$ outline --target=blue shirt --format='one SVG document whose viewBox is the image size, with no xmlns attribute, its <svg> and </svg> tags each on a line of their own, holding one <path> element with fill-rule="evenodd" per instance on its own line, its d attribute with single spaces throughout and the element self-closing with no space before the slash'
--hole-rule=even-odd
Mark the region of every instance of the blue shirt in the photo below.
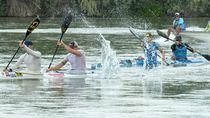
<svg viewBox="0 0 210 118">
<path fill-rule="evenodd" d="M 175 19 L 173 22 L 173 26 L 175 30 L 177 26 L 180 26 L 181 30 L 184 31 L 186 30 L 186 26 L 183 18 L 180 17 L 179 19 Z"/>
<path fill-rule="evenodd" d="M 176 60 L 187 60 L 187 48 L 185 44 L 178 44 L 180 45 L 173 44 L 171 47 L 173 54 L 176 58 Z"/>
<path fill-rule="evenodd" d="M 155 42 L 150 42 L 152 43 L 146 43 L 144 50 L 145 55 L 145 59 L 146 69 L 151 69 L 155 67 L 157 67 L 158 62 L 157 59 L 157 51 L 159 47 L 159 44 Z"/>
</svg>

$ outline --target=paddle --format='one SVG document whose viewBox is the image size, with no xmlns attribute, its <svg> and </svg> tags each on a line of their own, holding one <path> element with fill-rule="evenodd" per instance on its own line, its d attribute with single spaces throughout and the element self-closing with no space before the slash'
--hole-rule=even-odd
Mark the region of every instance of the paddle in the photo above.
<svg viewBox="0 0 210 118">
<path fill-rule="evenodd" d="M 158 30 L 157 31 L 158 35 L 167 39 L 171 41 L 175 42 L 175 40 L 170 39 L 166 34 Z M 204 54 L 201 53 L 196 51 L 196 53 L 197 53 L 202 56 L 207 60 L 210 61 L 210 55 Z M 192 52 L 193 52 L 194 49 L 190 47 L 187 45 L 186 45 L 188 50 Z"/>
<path fill-rule="evenodd" d="M 73 16 L 69 13 L 65 16 L 62 26 L 61 24 L 61 30 L 62 34 L 61 34 L 59 42 L 60 41 L 61 41 L 64 34 L 68 28 L 70 24 L 72 21 Z M 49 69 L 51 66 L 53 61 L 58 49 L 59 45 L 57 45 L 54 53 L 50 63 L 48 67 Z"/>
<path fill-rule="evenodd" d="M 141 39 L 139 35 L 136 34 L 134 30 L 131 29 L 133 28 L 129 28 L 130 32 L 138 39 L 141 40 L 139 41 L 145 45 L 145 42 Z M 164 64 L 165 62 L 168 67 L 169 63 L 168 63 L 164 60 Z M 158 57 L 163 58 L 159 55 L 158 53 Z"/>
<path fill-rule="evenodd" d="M 31 32 L 36 28 L 37 28 L 38 24 L 39 26 L 40 20 L 39 18 L 36 18 L 30 25 L 27 30 L 26 35 L 25 33 L 25 37 L 22 41 L 22 43 L 23 43 Z M 7 69 L 14 58 L 18 51 L 19 51 L 20 47 L 18 47 L 18 48 L 13 56 L 7 65 L 4 70 L 8 70 Z"/>
</svg>

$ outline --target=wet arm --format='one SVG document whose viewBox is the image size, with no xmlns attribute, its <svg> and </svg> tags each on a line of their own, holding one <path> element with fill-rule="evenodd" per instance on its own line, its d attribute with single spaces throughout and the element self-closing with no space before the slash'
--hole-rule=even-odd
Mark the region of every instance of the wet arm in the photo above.
<svg viewBox="0 0 210 118">
<path fill-rule="evenodd" d="M 162 56 L 162 59 L 165 59 L 165 52 L 162 47 L 159 47 L 158 49 L 160 52 Z"/>
<path fill-rule="evenodd" d="M 65 59 L 58 64 L 49 68 L 48 71 L 53 71 L 58 70 L 64 66 L 67 62 L 67 60 Z"/>
<path fill-rule="evenodd" d="M 11 69 L 15 69 L 14 70 L 18 68 L 19 68 L 19 66 L 23 63 L 25 55 L 21 55 L 17 61 L 11 68 Z"/>
</svg>

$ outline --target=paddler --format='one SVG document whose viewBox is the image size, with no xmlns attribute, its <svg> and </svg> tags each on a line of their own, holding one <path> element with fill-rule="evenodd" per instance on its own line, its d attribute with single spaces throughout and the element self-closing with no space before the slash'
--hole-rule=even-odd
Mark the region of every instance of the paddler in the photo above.
<svg viewBox="0 0 210 118">
<path fill-rule="evenodd" d="M 152 69 L 156 67 L 157 67 L 158 63 L 157 56 L 158 56 L 157 51 L 158 49 L 162 55 L 162 62 L 165 62 L 165 54 L 163 49 L 162 46 L 161 48 L 159 44 L 153 41 L 153 38 L 151 33 L 146 33 L 145 35 L 144 42 L 141 47 L 145 47 L 142 49 L 144 49 L 145 59 L 145 67 L 147 70 Z"/>
<path fill-rule="evenodd" d="M 24 42 L 20 41 L 19 42 L 19 47 L 23 49 L 25 52 L 25 53 L 21 55 L 15 64 L 8 70 L 4 69 L 3 71 L 15 71 L 19 68 L 21 64 L 25 64 L 26 68 L 27 68 L 27 72 L 38 73 L 40 73 L 41 69 L 41 52 L 33 50 L 33 42 L 30 40 L 25 40 Z"/>
<path fill-rule="evenodd" d="M 189 60 L 187 58 L 187 46 L 191 52 L 195 52 L 195 50 L 191 48 L 188 44 L 184 43 L 182 43 L 182 37 L 179 35 L 175 37 L 175 43 L 171 46 L 172 54 L 173 54 L 171 58 L 173 60 L 181 61 L 185 61 Z"/>
<path fill-rule="evenodd" d="M 180 35 L 178 34 L 182 31 L 185 31 L 186 29 L 185 21 L 184 20 L 180 15 L 181 14 L 177 12 L 176 14 L 175 12 L 175 19 L 173 21 L 173 26 L 168 28 L 168 30 L 167 34 L 169 38 L 171 32 L 175 34 L 176 35 Z"/>
<path fill-rule="evenodd" d="M 85 52 L 81 49 L 79 49 L 79 46 L 77 42 L 75 41 L 71 41 L 68 45 L 63 42 L 62 39 L 60 42 L 58 39 L 57 45 L 61 45 L 64 46 L 65 49 L 69 52 L 65 58 L 59 63 L 56 65 L 52 66 L 48 69 L 46 70 L 49 71 L 55 71 L 60 69 L 61 68 L 68 62 L 70 63 L 69 69 L 69 73 L 74 74 L 85 74 L 86 65 Z"/>
</svg>

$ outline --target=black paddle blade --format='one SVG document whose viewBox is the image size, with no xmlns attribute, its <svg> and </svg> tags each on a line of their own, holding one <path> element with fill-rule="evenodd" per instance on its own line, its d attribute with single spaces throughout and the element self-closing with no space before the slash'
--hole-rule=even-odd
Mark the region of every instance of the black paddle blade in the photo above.
<svg viewBox="0 0 210 118">
<path fill-rule="evenodd" d="M 140 40 L 142 40 L 140 39 L 144 37 L 139 36 L 134 30 L 133 28 L 129 28 L 130 32 L 137 38 Z"/>
<path fill-rule="evenodd" d="M 68 13 L 65 17 L 62 25 L 61 28 L 62 33 L 64 33 L 67 29 L 72 21 L 73 17 L 71 14 L 72 13 Z"/>
<path fill-rule="evenodd" d="M 209 61 L 210 61 L 210 55 L 204 54 L 202 54 L 203 57 Z"/>
<path fill-rule="evenodd" d="M 201 52 L 196 52 L 200 55 L 203 56 L 206 60 L 210 61 L 210 55 L 204 54 L 199 53 Z"/>
<path fill-rule="evenodd" d="M 167 39 L 169 39 L 169 37 L 164 33 L 158 30 L 156 30 L 159 36 L 163 37 Z"/>
<path fill-rule="evenodd" d="M 37 27 L 40 23 L 40 19 L 38 18 L 36 18 L 31 24 L 28 28 L 26 33 L 26 37 L 25 35 L 26 38 L 36 27 L 37 29 Z"/>
<path fill-rule="evenodd" d="M 129 30 L 136 38 L 140 39 L 140 36 L 136 34 L 134 30 L 132 29 L 134 28 L 129 28 Z"/>
<path fill-rule="evenodd" d="M 170 39 L 166 34 L 158 30 L 156 30 L 159 36 L 160 36 L 167 39 L 166 41 L 165 39 L 165 42 L 170 40 L 171 41 L 175 42 L 175 40 Z"/>
<path fill-rule="evenodd" d="M 130 32 L 138 39 L 139 39 L 142 44 L 145 45 L 143 40 L 143 36 L 141 36 L 136 33 L 133 28 L 129 28 Z"/>
</svg>

